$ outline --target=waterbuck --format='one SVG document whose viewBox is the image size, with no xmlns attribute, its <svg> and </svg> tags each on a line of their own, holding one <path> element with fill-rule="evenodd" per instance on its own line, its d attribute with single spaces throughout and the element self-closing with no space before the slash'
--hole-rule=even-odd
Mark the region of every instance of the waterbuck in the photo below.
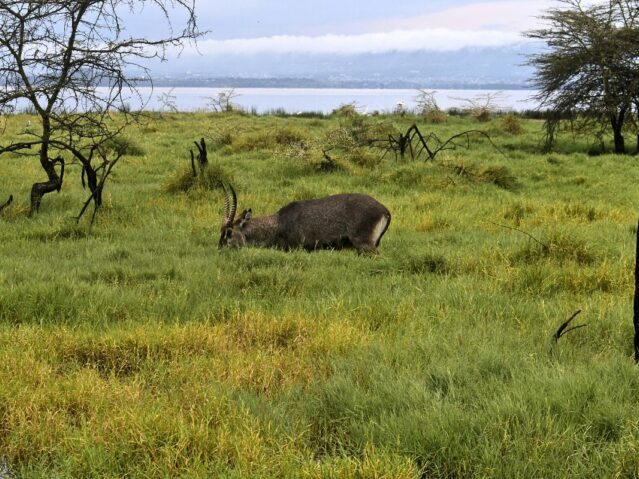
<svg viewBox="0 0 639 479">
<path fill-rule="evenodd" d="M 223 184 L 225 195 L 225 213 L 218 247 L 228 246 L 239 247 L 250 245 L 272 247 L 288 250 L 302 247 L 307 250 L 353 248 L 362 253 L 375 253 L 382 237 L 390 224 L 391 216 L 387 208 L 370 196 L 361 194 L 340 194 L 317 199 L 291 202 L 272 215 L 253 217 L 251 209 L 244 210 L 236 219 L 237 195 L 230 184 L 232 200 L 227 189 Z"/>
</svg>

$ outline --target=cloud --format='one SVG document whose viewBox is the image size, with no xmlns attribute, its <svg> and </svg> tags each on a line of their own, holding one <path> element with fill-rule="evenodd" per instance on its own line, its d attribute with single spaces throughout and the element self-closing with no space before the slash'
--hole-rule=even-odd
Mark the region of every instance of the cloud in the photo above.
<svg viewBox="0 0 639 479">
<path fill-rule="evenodd" d="M 282 35 L 267 37 L 244 39 L 216 40 L 204 40 L 199 42 L 198 50 L 205 55 L 225 54 L 292 53 L 315 54 L 350 54 L 383 53 L 395 51 L 407 52 L 418 51 L 434 51 L 441 52 L 454 51 L 470 47 L 486 48 L 491 47 L 506 47 L 526 41 L 519 33 L 496 30 L 455 30 L 447 28 L 429 29 L 399 30 L 351 35 L 328 34 L 319 36 L 304 36 Z"/>
<path fill-rule="evenodd" d="M 538 26 L 538 16 L 556 3 L 556 1 L 546 0 L 519 0 L 517 1 L 496 1 L 478 2 L 462 6 L 449 8 L 436 12 L 408 17 L 393 18 L 363 23 L 360 27 L 368 31 L 386 31 L 390 29 L 421 29 L 431 27 L 435 25 L 439 28 L 447 28 L 453 30 L 493 30 L 515 32 L 525 31 Z"/>
</svg>

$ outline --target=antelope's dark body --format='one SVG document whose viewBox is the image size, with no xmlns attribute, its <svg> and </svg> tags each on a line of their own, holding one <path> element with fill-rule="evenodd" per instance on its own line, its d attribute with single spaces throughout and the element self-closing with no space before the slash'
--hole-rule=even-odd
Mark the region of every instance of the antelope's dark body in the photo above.
<svg viewBox="0 0 639 479">
<path fill-rule="evenodd" d="M 317 199 L 291 202 L 272 215 L 251 218 L 251 210 L 245 210 L 236 220 L 233 215 L 225 220 L 220 241 L 220 246 L 226 245 L 239 247 L 249 245 L 275 247 L 287 250 L 298 248 L 309 250 L 332 248 L 338 249 L 352 247 L 361 252 L 375 252 L 390 223 L 391 215 L 386 207 L 370 196 L 361 194 L 349 193 L 335 195 Z"/>
<path fill-rule="evenodd" d="M 340 194 L 323 198 L 293 202 L 282 208 L 276 213 L 279 225 L 276 246 L 286 249 L 301 247 L 308 250 L 316 249 L 353 247 L 366 249 L 367 246 L 377 247 L 390 222 L 391 215 L 387 208 L 370 196 L 358 194 Z"/>
</svg>

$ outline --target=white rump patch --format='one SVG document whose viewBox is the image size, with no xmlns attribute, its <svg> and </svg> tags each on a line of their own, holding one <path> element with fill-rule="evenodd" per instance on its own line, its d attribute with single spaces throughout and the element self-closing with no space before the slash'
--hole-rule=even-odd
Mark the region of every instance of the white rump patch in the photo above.
<svg viewBox="0 0 639 479">
<path fill-rule="evenodd" d="M 387 227 L 390 219 L 385 216 L 379 220 L 372 233 L 371 239 L 373 244 L 377 245 L 379 242 L 383 233 L 384 233 Z"/>
</svg>

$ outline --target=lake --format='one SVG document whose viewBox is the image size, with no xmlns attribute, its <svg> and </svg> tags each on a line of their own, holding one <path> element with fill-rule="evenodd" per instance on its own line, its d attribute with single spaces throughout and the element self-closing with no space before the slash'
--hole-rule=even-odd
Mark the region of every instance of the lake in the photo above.
<svg viewBox="0 0 639 479">
<path fill-rule="evenodd" d="M 342 104 L 354 102 L 361 113 L 392 111 L 401 102 L 409 109 L 414 107 L 417 90 L 409 89 L 327 89 L 291 88 L 235 88 L 232 102 L 246 110 L 253 110 L 262 113 L 277 109 L 282 109 L 289 113 L 312 111 L 328 113 Z M 215 96 L 220 92 L 230 90 L 223 88 L 194 88 L 190 87 L 156 88 L 140 88 L 143 97 L 149 99 L 144 109 L 153 110 L 166 110 L 162 100 L 171 102 L 181 111 L 210 110 L 210 98 Z M 495 103 L 501 109 L 518 111 L 537 108 L 537 103 L 530 98 L 536 92 L 529 90 L 502 90 Z M 498 93 L 494 90 L 443 90 L 437 90 L 435 97 L 440 108 L 445 110 L 454 107 L 469 106 L 463 99 L 473 99 L 482 95 Z M 130 106 L 136 109 L 141 105 L 131 99 Z"/>
</svg>

